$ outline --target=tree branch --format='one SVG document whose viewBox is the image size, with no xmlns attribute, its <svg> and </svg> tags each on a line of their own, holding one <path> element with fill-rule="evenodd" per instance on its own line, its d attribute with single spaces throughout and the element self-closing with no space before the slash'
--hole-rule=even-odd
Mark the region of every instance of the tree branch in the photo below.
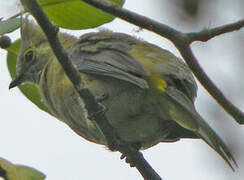
<svg viewBox="0 0 244 180">
<path fill-rule="evenodd" d="M 21 3 L 30 10 L 31 13 L 35 18 L 44 32 L 51 47 L 54 53 L 66 74 L 74 86 L 74 87 L 80 96 L 84 101 L 85 107 L 87 109 L 88 113 L 90 119 L 96 122 L 102 131 L 106 138 L 108 145 L 111 150 L 117 150 L 121 152 L 128 159 L 131 164 L 135 166 L 146 180 L 161 180 L 160 176 L 158 175 L 144 158 L 142 154 L 139 152 L 131 145 L 126 144 L 123 140 L 120 139 L 112 127 L 107 120 L 104 114 L 104 107 L 97 102 L 90 90 L 85 87 L 83 83 L 79 73 L 70 61 L 68 56 L 57 36 L 58 28 L 52 24 L 36 0 L 21 0 Z"/>
<path fill-rule="evenodd" d="M 170 40 L 175 39 L 177 36 L 183 34 L 178 31 L 164 24 L 158 23 L 158 22 L 151 19 L 128 10 L 124 8 L 123 9 L 116 5 L 108 1 L 104 0 L 79 0 L 91 5 L 108 13 L 114 16 L 119 17 L 124 20 L 140 27 L 154 32 Z"/>
<path fill-rule="evenodd" d="M 81 0 L 114 16 L 119 17 L 133 24 L 146 29 L 154 32 L 168 39 L 173 42 L 176 47 L 182 55 L 184 59 L 191 69 L 199 81 L 218 103 L 222 106 L 224 110 L 228 113 L 240 124 L 244 124 L 244 113 L 237 107 L 230 102 L 217 87 L 204 71 L 199 64 L 197 60 L 191 50 L 190 45 L 194 41 L 200 41 L 198 40 L 206 41 L 218 35 L 236 30 L 238 30 L 244 26 L 243 20 L 239 21 L 235 23 L 216 28 L 210 29 L 205 32 L 193 33 L 183 33 L 164 24 L 162 24 L 144 16 L 135 13 L 125 9 L 119 7 L 110 2 L 103 0 Z"/>
<path fill-rule="evenodd" d="M 222 34 L 239 30 L 244 27 L 244 18 L 243 20 L 237 21 L 237 22 L 225 25 L 210 29 L 206 29 L 200 32 L 198 32 L 186 33 L 186 34 L 189 38 L 191 42 L 194 41 L 207 41 L 217 36 Z"/>
<path fill-rule="evenodd" d="M 198 78 L 201 83 L 211 94 L 224 109 L 230 114 L 231 114 L 234 119 L 240 124 L 244 124 L 244 116 L 243 112 L 238 109 L 237 107 L 232 104 L 232 102 L 227 99 L 214 83 L 207 75 L 198 62 L 191 49 L 189 45 L 181 44 L 182 45 L 177 45 L 179 50 L 181 54 L 184 59 L 190 59 L 192 60 L 188 62 L 189 67 L 191 68 L 194 74 L 198 76 Z"/>
</svg>

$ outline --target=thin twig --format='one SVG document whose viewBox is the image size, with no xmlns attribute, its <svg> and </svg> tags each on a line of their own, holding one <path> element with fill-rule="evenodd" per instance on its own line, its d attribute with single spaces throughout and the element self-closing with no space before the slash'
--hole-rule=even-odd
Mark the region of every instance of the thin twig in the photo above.
<svg viewBox="0 0 244 180">
<path fill-rule="evenodd" d="M 237 22 L 225 25 L 210 29 L 204 29 L 203 31 L 199 32 L 186 33 L 186 34 L 189 38 L 191 42 L 194 41 L 207 41 L 217 36 L 222 34 L 239 30 L 244 27 L 244 18 L 243 20 L 237 21 Z"/>
<path fill-rule="evenodd" d="M 24 14 L 26 12 L 24 11 L 22 12 L 20 12 L 6 19 L 7 20 L 16 18 Z"/>
<path fill-rule="evenodd" d="M 118 17 L 142 28 L 144 28 L 154 32 L 170 40 L 177 38 L 175 37 L 177 36 L 183 34 L 181 33 L 175 29 L 168 26 L 164 24 L 158 23 L 158 22 L 146 17 L 147 16 L 140 15 L 124 8 L 123 9 L 116 5 L 108 1 L 104 0 L 79 0 L 85 2 L 110 14 L 114 16 Z"/>
</svg>

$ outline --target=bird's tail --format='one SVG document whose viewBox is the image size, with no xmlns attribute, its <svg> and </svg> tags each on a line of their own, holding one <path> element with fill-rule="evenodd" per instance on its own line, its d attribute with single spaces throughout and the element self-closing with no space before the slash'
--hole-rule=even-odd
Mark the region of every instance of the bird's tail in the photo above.
<svg viewBox="0 0 244 180">
<path fill-rule="evenodd" d="M 231 168 L 234 172 L 236 170 L 234 169 L 239 167 L 238 166 L 233 156 L 226 145 L 223 141 L 214 131 L 200 116 L 198 117 L 202 119 L 200 121 L 198 133 L 204 141 L 216 151 L 227 163 Z"/>
<path fill-rule="evenodd" d="M 176 108 L 174 110 L 175 112 L 171 114 L 173 118 L 178 124 L 187 129 L 193 131 L 200 137 L 211 147 L 225 160 L 232 169 L 234 171 L 238 166 L 234 158 L 226 145 L 222 140 L 214 131 L 204 120 L 196 111 L 192 102 L 181 92 L 174 88 L 172 88 L 168 87 L 165 92 L 174 102 L 173 104 L 174 104 Z M 187 120 L 184 119 L 187 117 Z"/>
</svg>

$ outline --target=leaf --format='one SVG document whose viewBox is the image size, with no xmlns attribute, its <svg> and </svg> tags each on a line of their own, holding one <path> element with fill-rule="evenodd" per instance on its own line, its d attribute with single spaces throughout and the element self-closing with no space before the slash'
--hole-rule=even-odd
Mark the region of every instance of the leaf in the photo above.
<svg viewBox="0 0 244 180">
<path fill-rule="evenodd" d="M 23 84 L 25 85 L 18 86 L 18 87 L 23 94 L 31 101 L 42 110 L 50 114 L 51 114 L 48 109 L 41 100 L 41 97 L 38 89 L 35 85 L 31 84 Z M 17 40 L 7 49 L 8 51 L 7 60 L 7 64 L 10 75 L 13 79 L 16 75 L 16 62 L 21 40 L 19 40 L 21 39 Z"/>
<path fill-rule="evenodd" d="M 6 175 L 2 176 L 9 180 L 43 180 L 45 179 L 45 175 L 39 171 L 31 167 L 21 165 L 17 165 L 13 164 L 10 162 L 2 158 L 0 158 L 0 164 L 1 170 L 5 172 L 5 174 Z"/>
<path fill-rule="evenodd" d="M 19 28 L 21 24 L 21 22 L 20 18 L 12 18 L 14 19 L 10 19 L 3 21 L 1 19 L 0 24 L 0 36 L 5 34 L 8 33 L 9 33 Z"/>
<path fill-rule="evenodd" d="M 106 13 L 101 10 L 91 6 L 85 3 L 80 0 L 38 0 L 47 14 L 50 19 L 56 24 L 63 28 L 72 29 L 74 30 L 83 29 L 93 28 L 109 22 L 113 20 L 115 18 L 114 17 Z M 109 0 L 109 1 L 121 6 L 123 5 L 125 0 Z"/>
</svg>

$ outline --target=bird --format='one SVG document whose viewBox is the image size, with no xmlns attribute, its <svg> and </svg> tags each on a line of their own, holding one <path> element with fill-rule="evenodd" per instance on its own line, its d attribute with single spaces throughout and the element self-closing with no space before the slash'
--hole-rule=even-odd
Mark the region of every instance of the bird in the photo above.
<svg viewBox="0 0 244 180">
<path fill-rule="evenodd" d="M 138 38 L 122 33 L 114 32 L 107 30 L 103 30 L 98 32 L 90 32 L 79 37 L 75 37 L 69 34 L 61 32 L 58 36 L 68 55 L 70 60 L 74 66 L 79 72 L 85 88 L 89 89 L 97 101 L 106 107 L 105 115 L 111 125 L 120 138 L 125 142 L 129 144 L 137 144 L 139 150 L 149 148 L 161 142 L 174 142 L 187 137 L 200 138 L 219 154 L 233 170 L 238 166 L 227 145 L 224 142 L 196 110 L 194 103 L 197 95 L 197 85 L 190 69 L 181 59 L 177 57 L 167 50 Z M 80 136 L 89 141 L 103 145 L 108 146 L 106 139 L 98 125 L 88 117 L 88 114 L 83 100 L 76 91 L 73 85 L 62 68 L 51 49 L 45 36 L 40 27 L 34 23 L 27 20 L 22 24 L 21 31 L 21 44 L 16 65 L 16 75 L 11 82 L 9 86 L 10 89 L 25 83 L 31 83 L 38 87 L 43 102 L 48 108 L 51 114 L 61 121 L 65 123 Z"/>
</svg>

